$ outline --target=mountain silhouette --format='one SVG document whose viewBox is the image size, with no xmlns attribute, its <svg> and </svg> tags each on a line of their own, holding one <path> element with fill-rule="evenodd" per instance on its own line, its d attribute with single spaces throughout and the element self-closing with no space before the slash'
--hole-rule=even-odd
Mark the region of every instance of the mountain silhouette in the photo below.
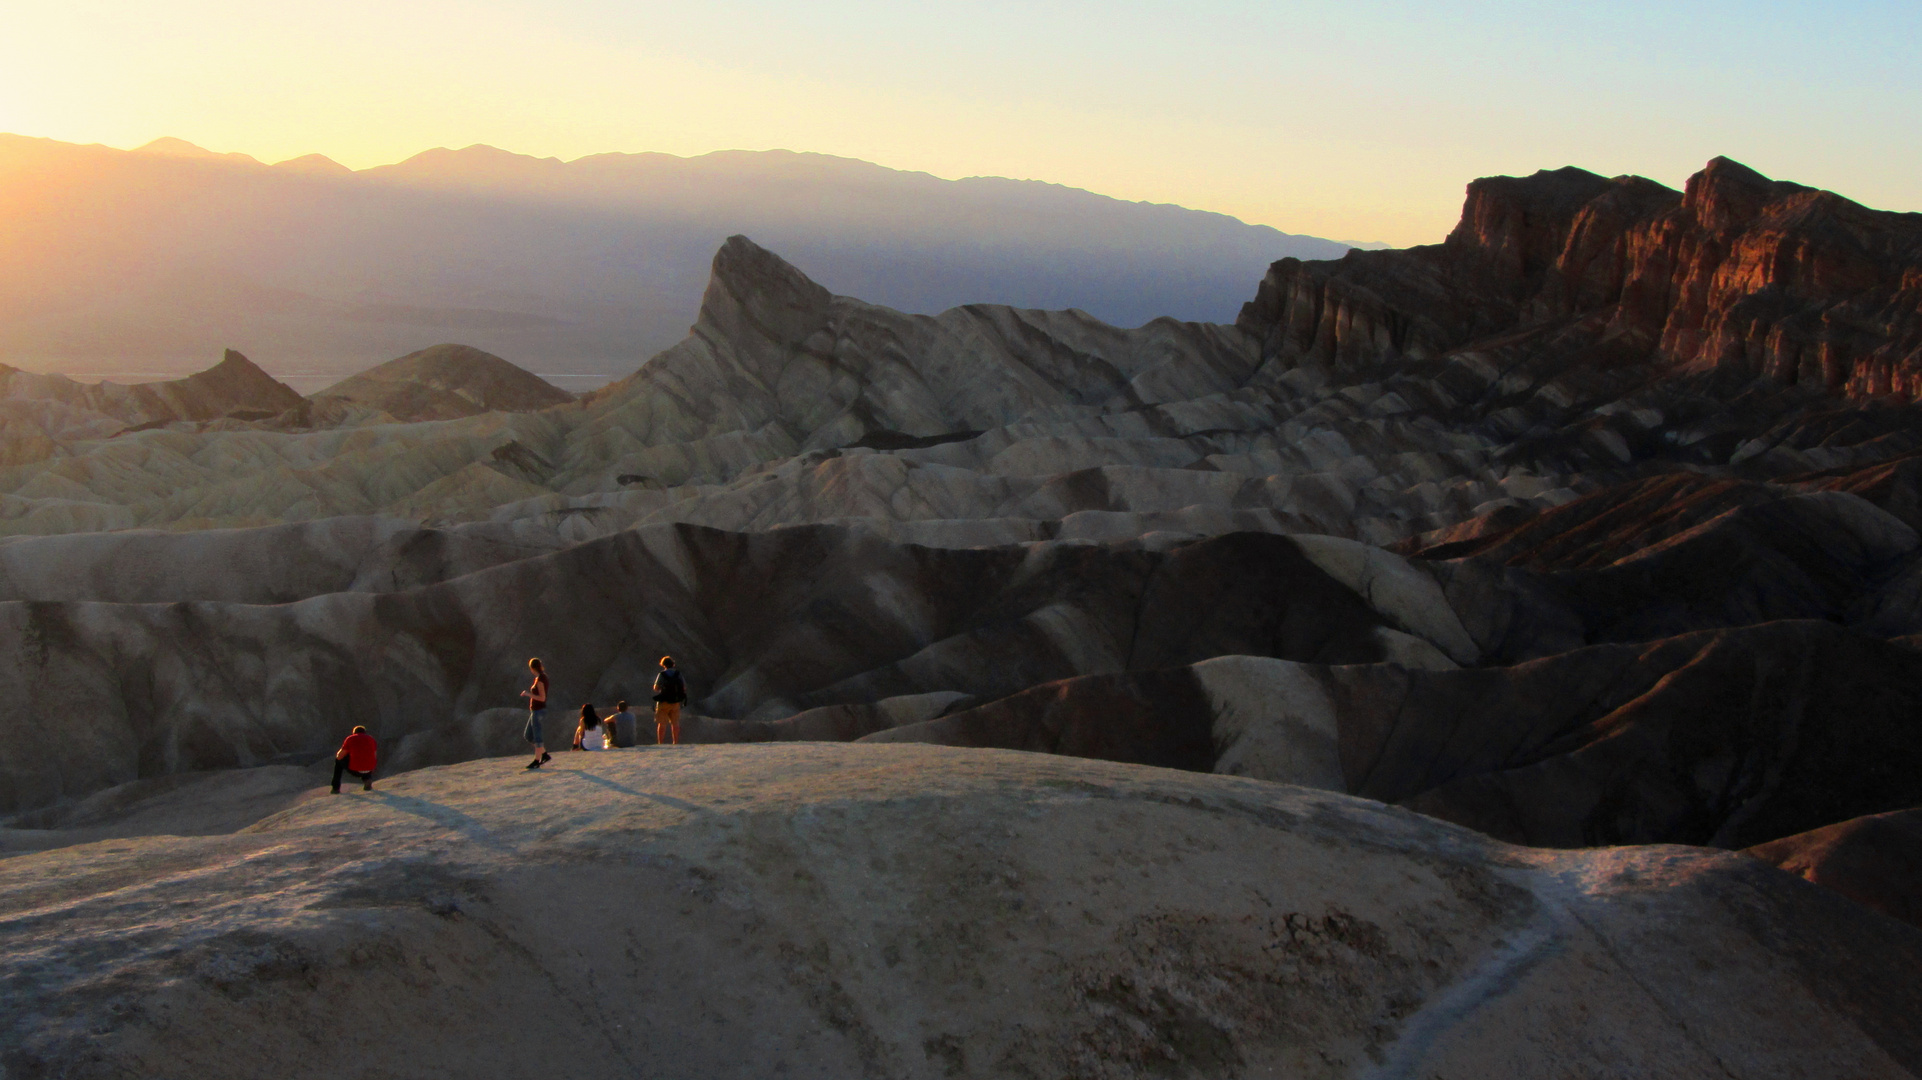
<svg viewBox="0 0 1922 1080">
<path fill-rule="evenodd" d="M 315 365 L 336 377 L 433 344 L 456 339 L 545 373 L 622 373 L 680 338 L 695 314 L 711 254 L 726 236 L 749 232 L 805 263 L 833 290 L 925 314 L 973 301 L 1083 310 L 1112 323 L 1135 326 L 1157 316 L 1227 321 L 1253 281 L 1277 257 L 1338 258 L 1346 246 L 1175 206 L 1127 202 L 1057 185 L 985 177 L 953 181 L 820 154 L 731 151 L 684 159 L 664 154 L 601 154 L 565 163 L 481 146 L 430 150 L 399 163 L 354 173 L 317 154 L 270 165 L 165 137 L 132 152 L 0 134 L 0 201 L 15 209 L 0 226 L 0 361 L 44 369 L 129 363 L 186 372 L 231 343 L 276 371 Z"/>
</svg>

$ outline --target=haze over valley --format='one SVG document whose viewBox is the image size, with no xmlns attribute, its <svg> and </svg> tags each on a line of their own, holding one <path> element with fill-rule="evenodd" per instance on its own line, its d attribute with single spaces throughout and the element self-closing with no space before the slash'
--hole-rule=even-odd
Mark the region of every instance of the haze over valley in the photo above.
<svg viewBox="0 0 1922 1080">
<path fill-rule="evenodd" d="M 611 380 L 683 337 L 697 309 L 710 255 L 726 236 L 745 233 L 803 263 L 833 290 L 928 315 L 963 303 L 995 302 L 1035 308 L 1078 308 L 1120 326 L 1162 317 L 1228 322 L 1251 281 L 1276 257 L 1335 258 L 1347 246 L 1174 206 L 1126 202 L 1056 185 L 982 177 L 951 181 L 820 154 L 731 151 L 684 159 L 664 154 L 601 154 L 563 163 L 480 146 L 430 150 L 396 164 L 354 172 L 315 154 L 270 165 L 164 138 L 131 151 L 0 134 L 0 324 L 0 363 L 132 382 L 193 372 L 231 346 L 306 393 L 391 357 L 450 340 L 483 348 L 578 392 Z"/>
</svg>

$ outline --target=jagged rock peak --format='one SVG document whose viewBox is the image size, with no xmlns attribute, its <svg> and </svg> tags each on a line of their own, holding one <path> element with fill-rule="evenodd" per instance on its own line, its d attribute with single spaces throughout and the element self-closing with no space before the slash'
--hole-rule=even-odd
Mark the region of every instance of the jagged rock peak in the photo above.
<svg viewBox="0 0 1922 1080">
<path fill-rule="evenodd" d="M 1538 272 L 1560 252 L 1562 239 L 1583 207 L 1610 189 L 1610 180 L 1577 167 L 1539 171 L 1528 178 L 1494 177 L 1479 179 L 1469 185 L 1461 219 L 1444 243 L 1463 252 L 1475 252 L 1514 275 Z"/>
<path fill-rule="evenodd" d="M 792 264 L 743 235 L 732 235 L 723 243 L 713 259 L 711 277 L 701 305 L 700 322 L 723 328 L 744 317 L 778 337 L 803 338 L 825 318 L 832 294 Z"/>
<path fill-rule="evenodd" d="M 150 385 L 177 418 L 199 421 L 241 414 L 245 417 L 273 415 L 299 404 L 302 399 L 296 391 L 275 379 L 239 351 L 227 348 L 219 364 L 181 380 Z"/>
<path fill-rule="evenodd" d="M 1684 206 L 1707 229 L 1740 228 L 1757 218 L 1772 202 L 1813 189 L 1790 182 L 1772 180 L 1747 166 L 1726 157 L 1717 156 L 1687 182 Z"/>
<path fill-rule="evenodd" d="M 1636 176 L 1605 178 L 1575 167 L 1470 183 L 1461 221 L 1443 244 L 1400 251 L 1354 252 L 1336 262 L 1276 262 L 1236 325 L 1263 339 L 1265 356 L 1355 368 L 1423 360 L 1492 343 L 1578 324 L 1586 347 L 1563 335 L 1555 351 L 1564 359 L 1591 345 L 1608 353 L 1611 364 L 1652 363 L 1678 371 L 1766 379 L 1855 396 L 1922 397 L 1922 216 L 1871 210 L 1830 193 L 1768 178 L 1728 158 L 1715 158 L 1679 192 Z M 1542 355 L 1544 371 L 1562 362 Z"/>
</svg>

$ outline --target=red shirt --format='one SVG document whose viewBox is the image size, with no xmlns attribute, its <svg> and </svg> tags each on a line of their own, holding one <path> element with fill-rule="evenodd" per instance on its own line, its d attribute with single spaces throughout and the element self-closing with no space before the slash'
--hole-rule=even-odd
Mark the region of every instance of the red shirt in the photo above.
<svg viewBox="0 0 1922 1080">
<path fill-rule="evenodd" d="M 349 770 L 359 773 L 370 773 L 375 770 L 377 759 L 377 747 L 375 739 L 367 733 L 355 733 L 348 736 L 343 742 L 341 748 L 347 755 L 347 766 Z"/>
</svg>

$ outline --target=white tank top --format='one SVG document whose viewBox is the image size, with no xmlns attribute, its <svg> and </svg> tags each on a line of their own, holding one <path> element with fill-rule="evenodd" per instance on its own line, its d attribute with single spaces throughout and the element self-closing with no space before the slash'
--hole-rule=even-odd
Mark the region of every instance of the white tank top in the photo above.
<svg viewBox="0 0 1922 1080">
<path fill-rule="evenodd" d="M 605 742 L 604 725 L 588 729 L 583 733 L 581 743 L 583 750 L 602 750 L 606 749 Z"/>
</svg>

